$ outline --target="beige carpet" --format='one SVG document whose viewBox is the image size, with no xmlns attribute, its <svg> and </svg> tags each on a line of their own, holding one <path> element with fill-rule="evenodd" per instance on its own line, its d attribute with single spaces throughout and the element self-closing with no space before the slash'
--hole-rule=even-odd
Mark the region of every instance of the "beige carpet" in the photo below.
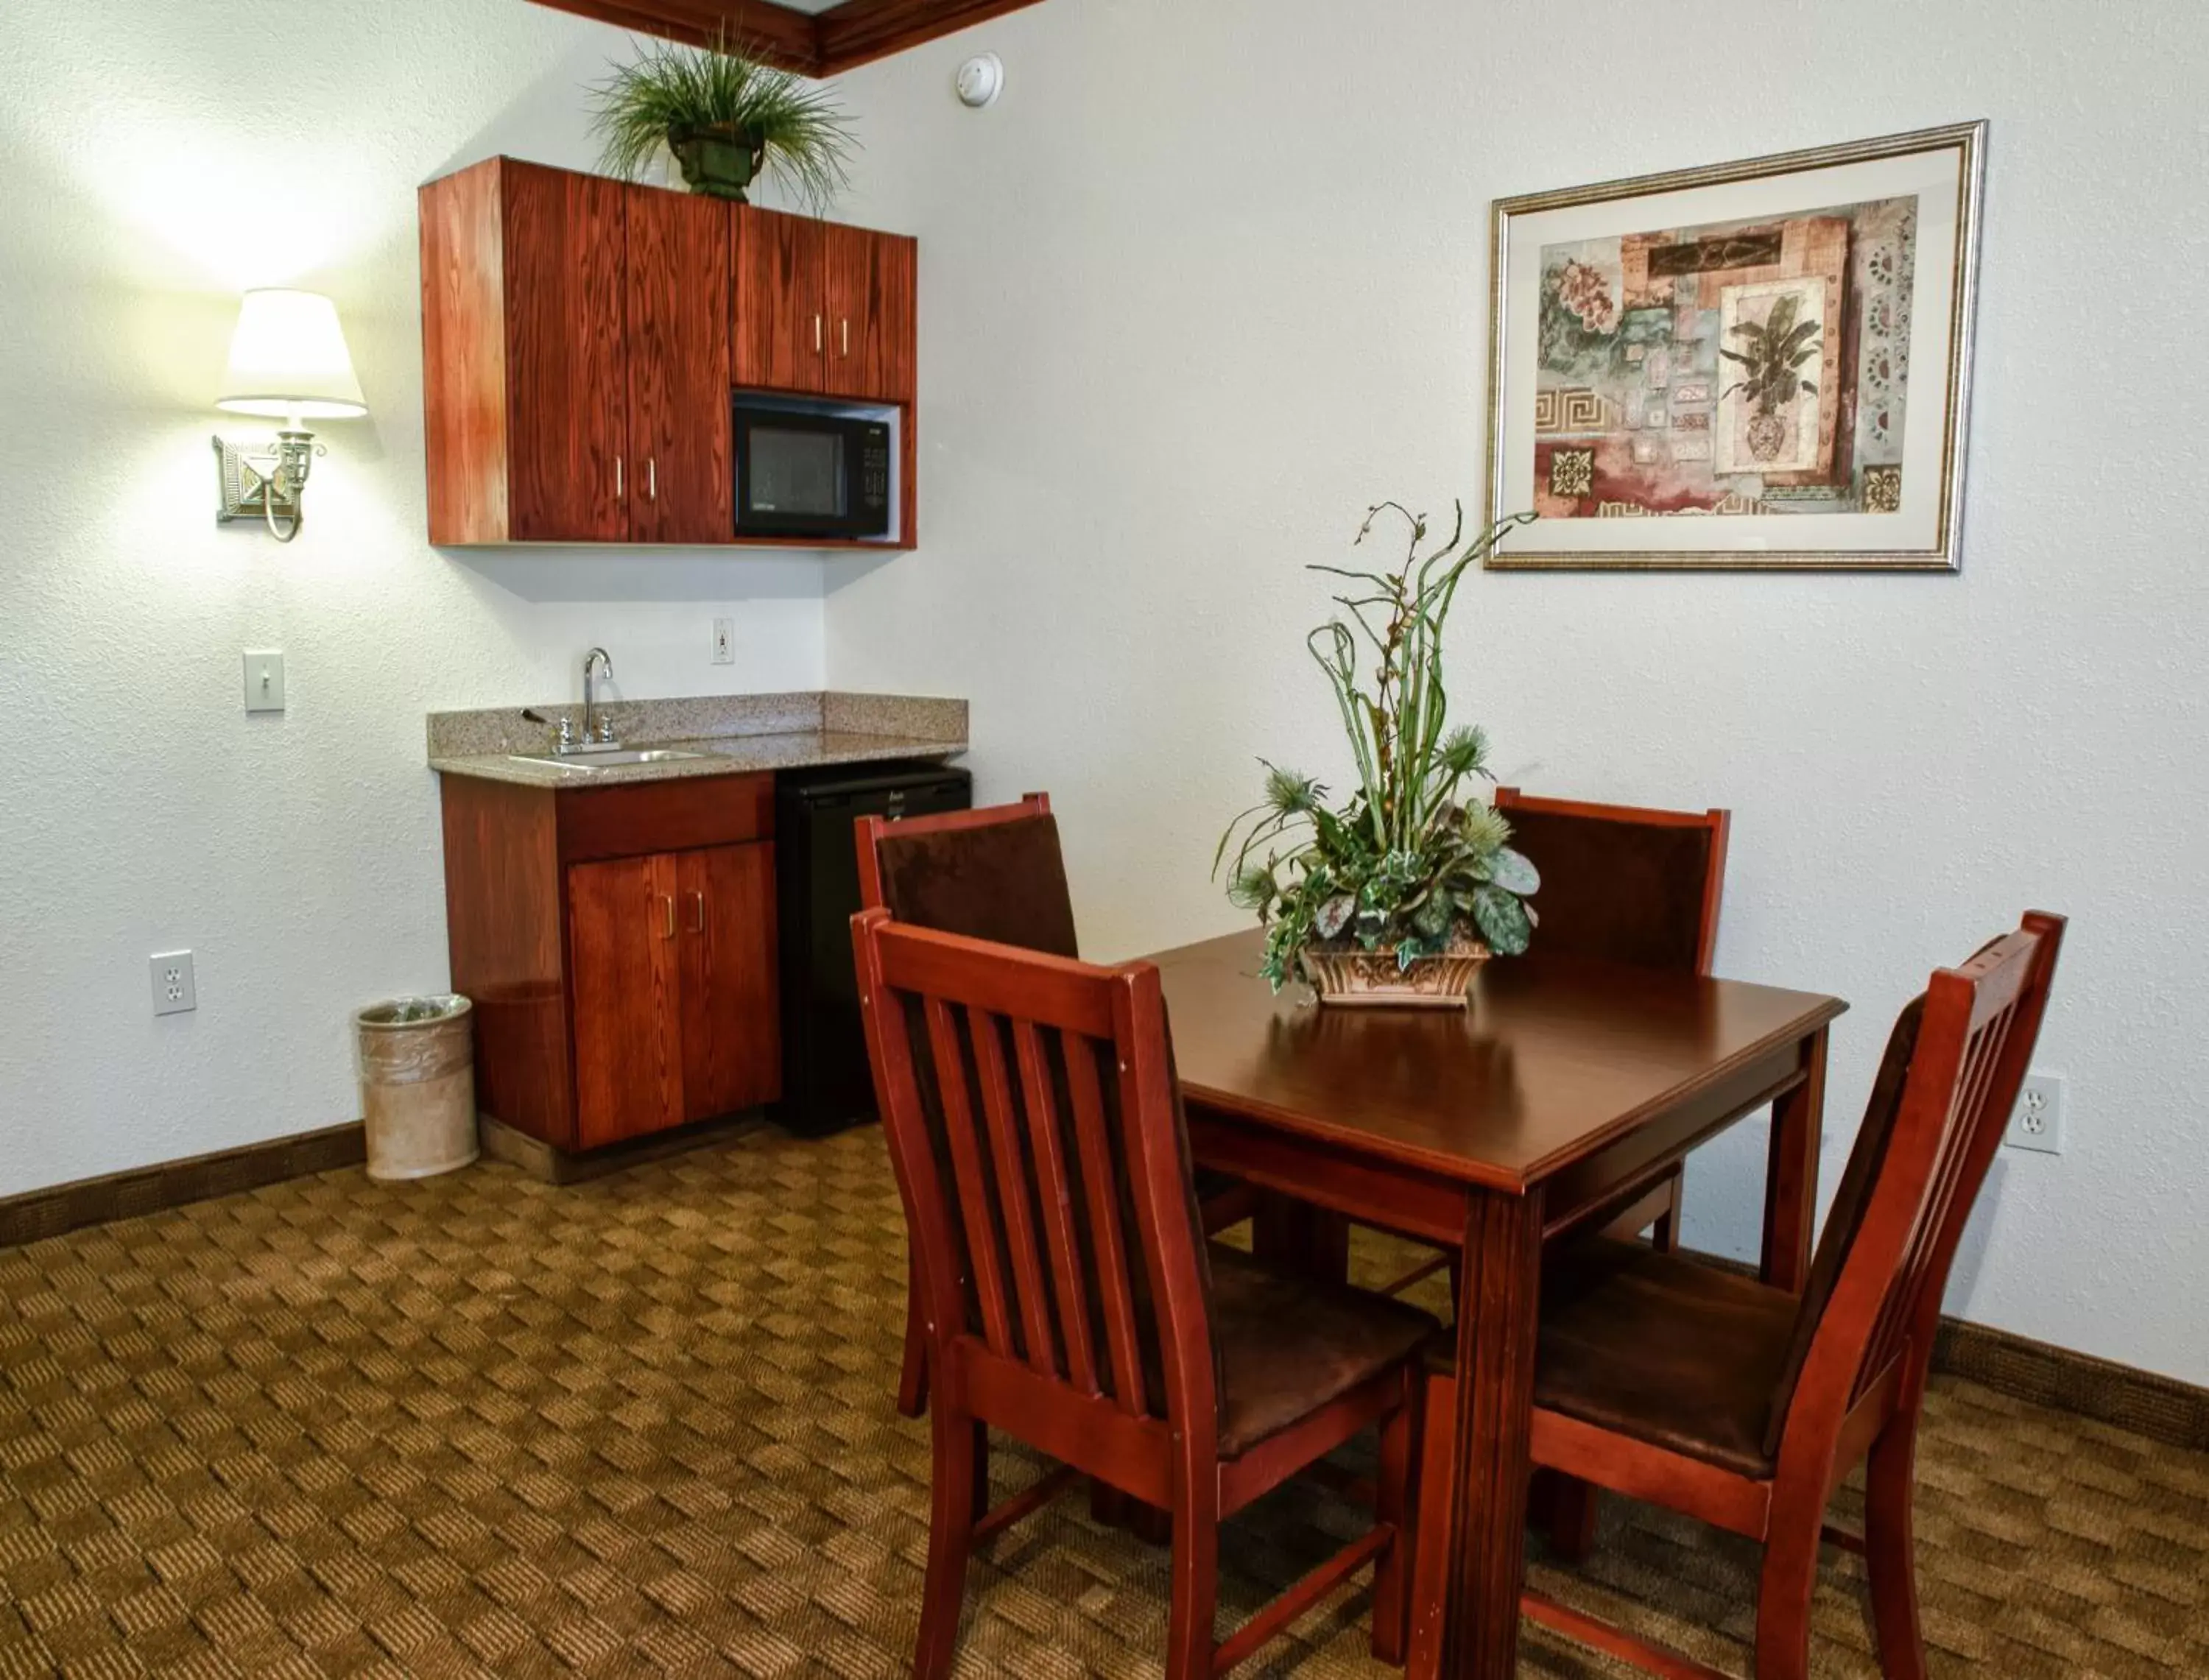
<svg viewBox="0 0 2209 1680">
<path fill-rule="evenodd" d="M 0 1676 L 896 1676 L 905 1671 L 925 1542 L 927 1436 L 890 1411 L 902 1306 L 902 1225 L 878 1133 L 808 1145 L 767 1132 L 582 1186 L 555 1189 L 493 1165 L 401 1189 L 340 1172 L 0 1253 Z M 1921 1472 L 1920 1570 L 1935 1674 L 2209 1676 L 2209 1459 L 1947 1382 L 1933 1394 Z M 1164 1632 L 1164 1558 L 1066 1501 L 997 1541 L 972 1580 L 960 1672 L 1031 1677 L 1154 1675 Z M 1534 1563 L 1544 1587 L 1743 1673 L 1752 1621 L 1753 1550 L 1652 1511 L 1608 1503 L 1597 1557 L 1578 1575 Z M 1229 1525 L 1222 1623 L 1231 1623 L 1358 1527 L 1359 1516 L 1330 1495 L 1292 1486 Z M 1243 1674 L 1386 1675 L 1366 1658 L 1362 1589 L 1316 1610 Z M 1832 1561 L 1818 1596 L 1818 1674 L 1872 1676 L 1858 1564 Z M 1622 1671 L 1530 1629 L 1524 1671 L 1574 1677 Z M 1001 1490 L 1033 1473 L 1032 1460 L 999 1453 Z"/>
</svg>

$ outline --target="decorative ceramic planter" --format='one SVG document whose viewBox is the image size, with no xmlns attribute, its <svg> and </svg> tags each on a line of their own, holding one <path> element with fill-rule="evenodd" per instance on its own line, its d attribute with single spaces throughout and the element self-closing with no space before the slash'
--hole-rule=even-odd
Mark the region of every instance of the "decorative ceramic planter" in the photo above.
<svg viewBox="0 0 2209 1680">
<path fill-rule="evenodd" d="M 1307 947 L 1303 954 L 1303 965 L 1323 1005 L 1461 1009 L 1466 1005 L 1468 988 L 1476 972 L 1491 954 L 1484 942 L 1470 942 L 1440 954 L 1416 957 L 1408 969 L 1400 969 L 1393 946 L 1369 951 L 1354 946 L 1340 948 Z"/>
<path fill-rule="evenodd" d="M 676 158 L 685 181 L 693 192 L 740 202 L 747 202 L 746 188 L 756 177 L 764 160 L 764 144 L 755 135 L 742 130 L 678 129 L 669 131 L 668 145 Z"/>
</svg>

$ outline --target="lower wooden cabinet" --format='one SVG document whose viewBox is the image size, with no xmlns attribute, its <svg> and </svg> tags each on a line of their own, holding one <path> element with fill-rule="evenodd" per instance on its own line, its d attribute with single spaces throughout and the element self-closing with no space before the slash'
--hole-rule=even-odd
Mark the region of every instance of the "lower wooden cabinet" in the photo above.
<svg viewBox="0 0 2209 1680">
<path fill-rule="evenodd" d="M 483 1111 L 553 1147 L 581 1152 L 766 1105 L 781 1093 L 771 777 L 706 778 L 599 789 L 543 789 L 448 776 L 443 792 L 448 929 L 454 987 L 476 1000 L 478 1099 Z"/>
</svg>

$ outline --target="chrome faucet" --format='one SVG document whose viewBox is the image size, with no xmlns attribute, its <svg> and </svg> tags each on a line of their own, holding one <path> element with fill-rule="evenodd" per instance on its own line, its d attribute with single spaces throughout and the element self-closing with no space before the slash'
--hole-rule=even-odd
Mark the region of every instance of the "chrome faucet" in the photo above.
<svg viewBox="0 0 2209 1680">
<path fill-rule="evenodd" d="M 601 667 L 606 679 L 612 679 L 613 669 L 610 656 L 602 647 L 593 647 L 586 654 L 583 663 L 583 679 L 585 704 L 580 745 L 584 748 L 616 745 L 611 718 L 598 720 L 595 730 L 593 721 L 596 707 L 594 672 Z"/>
</svg>

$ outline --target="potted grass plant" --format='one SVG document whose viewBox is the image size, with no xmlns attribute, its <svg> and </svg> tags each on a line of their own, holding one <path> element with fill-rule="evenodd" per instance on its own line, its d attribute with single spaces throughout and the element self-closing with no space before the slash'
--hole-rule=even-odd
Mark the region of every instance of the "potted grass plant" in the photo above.
<svg viewBox="0 0 2209 1680">
<path fill-rule="evenodd" d="M 1468 785 L 1487 776 L 1488 738 L 1476 725 L 1448 726 L 1442 653 L 1446 623 L 1465 572 L 1532 514 L 1515 515 L 1465 541 L 1461 504 L 1449 540 L 1429 551 L 1428 520 L 1391 501 L 1372 508 L 1356 539 L 1362 546 L 1385 515 L 1408 526 L 1406 559 L 1390 573 L 1313 566 L 1351 585 L 1333 598 L 1346 613 L 1311 631 L 1306 644 L 1326 676 L 1339 707 L 1358 785 L 1339 803 L 1315 778 L 1267 763 L 1263 798 L 1231 822 L 1214 856 L 1214 877 L 1226 870 L 1230 899 L 1257 915 L 1267 933 L 1261 972 L 1277 991 L 1291 978 L 1312 984 L 1323 1003 L 1382 1003 L 1462 1007 L 1472 976 L 1492 954 L 1523 954 L 1538 918 L 1527 900 L 1540 886 L 1535 866 L 1509 846 L 1509 823 L 1488 804 L 1470 799 Z M 1375 655 L 1369 682 L 1361 666 Z"/>
<path fill-rule="evenodd" d="M 826 211 L 846 181 L 846 164 L 855 144 L 841 108 L 827 91 L 756 59 L 725 33 L 715 48 L 692 47 L 660 40 L 640 43 L 635 62 L 614 67 L 608 80 L 594 87 L 593 127 L 602 138 L 602 166 L 626 180 L 640 178 L 664 144 L 672 153 L 692 191 L 745 202 L 749 187 L 763 174 L 773 177 L 816 214 Z"/>
</svg>

